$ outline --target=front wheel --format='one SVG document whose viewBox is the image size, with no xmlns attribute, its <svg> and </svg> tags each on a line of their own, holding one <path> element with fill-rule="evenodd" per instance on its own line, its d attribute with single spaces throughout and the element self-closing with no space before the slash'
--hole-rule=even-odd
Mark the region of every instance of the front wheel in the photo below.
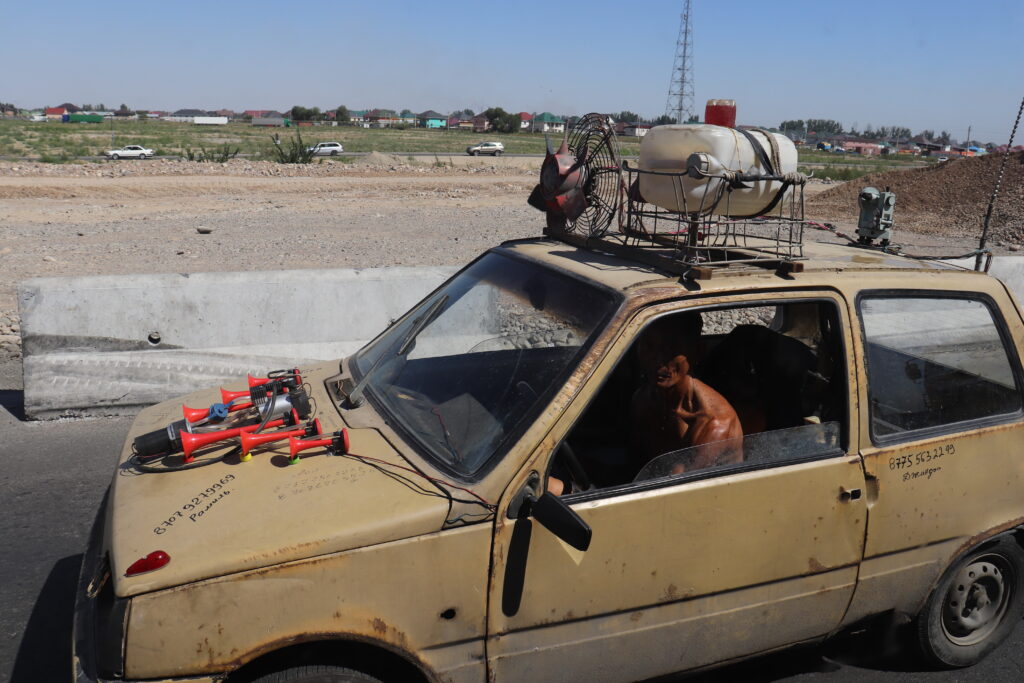
<svg viewBox="0 0 1024 683">
<path fill-rule="evenodd" d="M 380 679 L 368 675 L 362 672 L 344 667 L 329 665 L 305 665 L 274 672 L 258 678 L 252 683 L 380 683 Z"/>
<path fill-rule="evenodd" d="M 479 151 L 475 150 L 470 154 L 473 156 L 477 156 L 479 155 Z"/>
<path fill-rule="evenodd" d="M 336 150 L 332 150 L 330 153 L 330 156 L 337 156 L 338 152 Z"/>
<path fill-rule="evenodd" d="M 119 155 L 117 154 L 112 154 L 110 158 L 113 160 L 117 160 L 119 159 Z"/>
<path fill-rule="evenodd" d="M 496 151 L 495 154 L 495 156 L 500 156 L 504 153 L 501 151 Z"/>
<path fill-rule="evenodd" d="M 950 567 L 933 591 L 917 620 L 917 635 L 922 652 L 932 663 L 947 667 L 965 667 L 977 663 L 1000 644 L 1024 615 L 1024 552 L 1013 538 L 1002 537 L 990 544 L 967 554 Z"/>
<path fill-rule="evenodd" d="M 144 154 L 142 154 L 138 157 L 142 160 L 144 160 L 148 158 L 148 155 Z"/>
</svg>

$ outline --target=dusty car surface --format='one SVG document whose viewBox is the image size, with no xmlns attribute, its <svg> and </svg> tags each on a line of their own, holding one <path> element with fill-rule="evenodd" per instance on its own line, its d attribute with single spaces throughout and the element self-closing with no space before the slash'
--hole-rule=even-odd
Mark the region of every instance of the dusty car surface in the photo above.
<svg viewBox="0 0 1024 683">
<path fill-rule="evenodd" d="M 621 682 L 712 666 L 829 636 L 879 614 L 913 622 L 922 651 L 936 665 L 969 666 L 997 646 L 1024 614 L 1022 352 L 1024 321 L 1005 285 L 986 274 L 839 245 L 808 244 L 802 270 L 726 267 L 687 277 L 623 254 L 549 238 L 508 242 L 482 255 L 352 357 L 301 371 L 312 409 L 331 445 L 292 454 L 286 441 L 267 443 L 244 462 L 236 447 L 219 442 L 192 457 L 203 466 L 183 470 L 181 456 L 168 456 L 161 471 L 141 471 L 132 444 L 182 418 L 182 405 L 203 406 L 219 400 L 213 389 L 145 409 L 132 427 L 85 556 L 76 608 L 75 663 L 78 680 L 354 680 L 533 681 L 560 678 Z M 635 396 L 666 377 L 645 368 L 637 349 L 656 322 L 682 317 L 697 331 L 687 347 L 693 375 L 730 402 L 742 427 L 742 437 L 651 455 L 641 453 Z"/>
</svg>

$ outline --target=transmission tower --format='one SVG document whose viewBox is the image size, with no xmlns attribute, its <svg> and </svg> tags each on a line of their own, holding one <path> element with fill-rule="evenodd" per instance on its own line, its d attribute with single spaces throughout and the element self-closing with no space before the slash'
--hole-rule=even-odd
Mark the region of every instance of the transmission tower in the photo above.
<svg viewBox="0 0 1024 683">
<path fill-rule="evenodd" d="M 693 68 L 692 62 L 693 55 L 691 16 L 692 12 L 691 0 L 684 0 L 683 7 L 672 72 L 666 105 L 665 113 L 674 118 L 679 123 L 684 123 L 691 119 L 694 115 Z"/>
</svg>

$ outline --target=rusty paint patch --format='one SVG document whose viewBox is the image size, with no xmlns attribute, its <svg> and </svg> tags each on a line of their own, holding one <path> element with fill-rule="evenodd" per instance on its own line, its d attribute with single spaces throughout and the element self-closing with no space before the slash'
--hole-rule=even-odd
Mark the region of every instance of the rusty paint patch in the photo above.
<svg viewBox="0 0 1024 683">
<path fill-rule="evenodd" d="M 634 612 L 630 617 L 630 621 L 635 622 L 637 622 L 643 617 L 644 613 L 643 611 L 637 611 L 639 612 Z"/>
<path fill-rule="evenodd" d="M 810 557 L 808 560 L 808 568 L 811 573 L 819 573 L 827 570 L 827 567 L 821 563 L 814 557 Z"/>
<path fill-rule="evenodd" d="M 670 583 L 662 597 L 662 600 L 673 600 L 677 599 L 678 595 L 678 588 L 673 584 Z"/>
<path fill-rule="evenodd" d="M 375 618 L 371 621 L 371 625 L 374 632 L 381 636 L 383 636 L 387 633 L 388 629 L 387 625 L 384 621 L 379 618 Z"/>
</svg>

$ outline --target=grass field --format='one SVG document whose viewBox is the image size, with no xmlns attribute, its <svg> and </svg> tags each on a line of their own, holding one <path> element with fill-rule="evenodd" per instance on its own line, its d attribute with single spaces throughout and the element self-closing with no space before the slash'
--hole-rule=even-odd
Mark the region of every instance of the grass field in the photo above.
<svg viewBox="0 0 1024 683">
<path fill-rule="evenodd" d="M 521 133 L 509 135 L 480 134 L 467 131 L 412 129 L 370 129 L 351 127 L 256 128 L 246 123 L 232 123 L 225 126 L 198 126 L 191 124 L 160 121 L 123 122 L 99 124 L 34 123 L 18 120 L 0 120 L 0 156 L 57 159 L 101 155 L 106 150 L 128 144 L 140 144 L 154 149 L 157 155 L 181 155 L 188 149 L 211 148 L 228 144 L 243 154 L 268 159 L 273 159 L 271 136 L 277 133 L 284 142 L 298 133 L 310 145 L 322 141 L 337 141 L 343 144 L 346 152 L 372 152 L 395 153 L 432 152 L 441 154 L 464 153 L 467 146 L 485 139 L 499 139 L 504 143 L 507 153 L 542 154 L 545 149 L 544 135 L 535 133 Z M 619 138 L 624 155 L 636 155 L 640 141 Z"/>
<path fill-rule="evenodd" d="M 100 124 L 33 123 L 21 120 L 0 120 L 0 157 L 25 158 L 58 163 L 72 161 L 80 157 L 99 156 L 109 149 L 129 144 L 140 144 L 155 150 L 156 155 L 183 155 L 190 149 L 197 152 L 204 147 L 209 150 L 227 145 L 245 155 L 258 159 L 274 160 L 272 135 L 277 134 L 285 142 L 300 134 L 304 143 L 311 145 L 321 141 L 337 141 L 343 144 L 346 152 L 418 153 L 462 154 L 467 146 L 485 139 L 500 139 L 509 154 L 542 154 L 545 149 L 544 135 L 535 133 L 520 133 L 512 135 L 483 134 L 464 131 L 414 129 L 370 129 L 351 127 L 256 128 L 246 123 L 232 123 L 225 126 L 198 126 L 191 124 L 161 121 L 116 122 Z M 923 162 L 921 157 L 867 157 L 859 155 L 839 155 L 813 150 L 800 149 L 798 157 L 801 164 L 826 164 L 825 168 L 813 169 L 816 176 L 848 180 L 870 172 L 917 166 Z M 619 145 L 624 156 L 635 156 L 639 149 L 639 139 L 619 137 Z"/>
</svg>

